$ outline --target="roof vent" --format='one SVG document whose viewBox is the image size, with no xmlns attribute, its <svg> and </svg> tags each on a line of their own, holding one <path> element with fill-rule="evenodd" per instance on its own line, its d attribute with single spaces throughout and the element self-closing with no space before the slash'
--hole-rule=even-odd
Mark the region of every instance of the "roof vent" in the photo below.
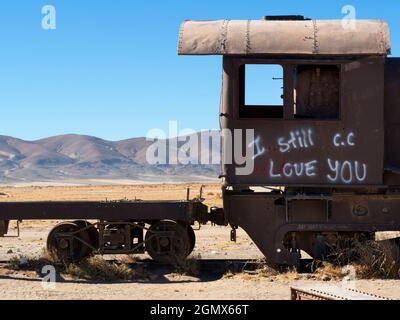
<svg viewBox="0 0 400 320">
<path fill-rule="evenodd" d="M 261 19 L 263 20 L 274 21 L 297 21 L 312 20 L 309 18 L 305 18 L 304 16 L 300 15 L 275 15 L 273 16 L 265 16 Z"/>
</svg>

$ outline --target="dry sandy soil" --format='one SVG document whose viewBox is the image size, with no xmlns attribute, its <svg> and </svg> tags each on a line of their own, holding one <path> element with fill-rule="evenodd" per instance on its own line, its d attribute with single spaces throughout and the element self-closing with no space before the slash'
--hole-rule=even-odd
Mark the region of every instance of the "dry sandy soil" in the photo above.
<svg viewBox="0 0 400 320">
<path fill-rule="evenodd" d="M 331 280 L 322 282 L 321 278 L 308 274 L 300 274 L 292 273 L 275 275 L 246 272 L 246 264 L 241 263 L 238 272 L 207 270 L 202 269 L 194 276 L 184 275 L 147 262 L 147 255 L 141 255 L 138 264 L 149 265 L 151 276 L 142 280 L 103 282 L 64 277 L 51 289 L 43 289 L 40 275 L 33 271 L 12 271 L 4 264 L 0 266 L 0 299 L 198 299 L 202 300 L 213 299 L 290 299 L 290 285 L 304 283 L 318 286 L 323 283 L 338 286 L 342 285 L 340 280 Z M 46 187 L 42 186 L 30 187 L 0 187 L 0 201 L 59 200 L 84 200 L 157 199 L 186 199 L 186 188 L 190 186 L 192 198 L 197 196 L 200 185 L 178 185 L 171 185 L 69 186 Z M 206 225 L 196 232 L 197 240 L 196 247 L 192 255 L 200 265 L 206 262 L 211 266 L 220 266 L 224 261 L 262 259 L 262 255 L 250 239 L 241 229 L 238 233 L 238 240 L 235 244 L 229 241 L 229 228 Z M 4 262 L 16 257 L 37 257 L 42 254 L 47 234 L 56 221 L 24 221 L 21 226 L 21 238 L 0 238 L 0 261 Z M 399 280 L 358 280 L 354 283 L 357 289 L 395 299 L 400 299 Z M 203 194 L 208 205 L 221 205 L 221 194 L 219 185 L 205 185 Z M 16 231 L 13 223 L 10 234 Z M 111 259 L 120 259 L 125 257 L 111 257 Z"/>
</svg>

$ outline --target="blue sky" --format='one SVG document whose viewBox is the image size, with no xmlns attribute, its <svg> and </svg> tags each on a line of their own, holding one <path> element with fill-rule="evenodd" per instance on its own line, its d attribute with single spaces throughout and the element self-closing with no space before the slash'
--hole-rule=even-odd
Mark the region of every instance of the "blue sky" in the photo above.
<svg viewBox="0 0 400 320">
<path fill-rule="evenodd" d="M 342 17 L 341 8 L 348 3 L 356 8 L 357 18 L 386 19 L 390 24 L 392 35 L 392 52 L 394 56 L 400 55 L 400 5 L 398 1 L 249 1 L 235 1 L 231 0 L 205 1 L 152 0 L 146 1 L 110 0 L 45 0 L 1 0 L 0 9 L 0 134 L 31 140 L 59 134 L 75 133 L 92 135 L 111 140 L 116 140 L 145 135 L 150 128 L 168 129 L 168 120 L 178 120 L 178 129 L 191 128 L 196 130 L 218 128 L 218 110 L 221 76 L 221 57 L 178 57 L 176 51 L 178 28 L 183 19 L 260 19 L 263 15 L 286 14 L 302 14 L 308 17 L 322 19 L 337 19 Z M 41 29 L 42 7 L 47 4 L 54 5 L 57 11 L 57 30 L 46 30 Z"/>
</svg>

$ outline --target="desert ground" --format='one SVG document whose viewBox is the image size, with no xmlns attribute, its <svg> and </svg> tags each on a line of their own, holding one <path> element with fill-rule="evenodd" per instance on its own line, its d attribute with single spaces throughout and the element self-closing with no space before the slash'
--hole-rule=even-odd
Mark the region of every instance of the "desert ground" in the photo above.
<svg viewBox="0 0 400 320">
<path fill-rule="evenodd" d="M 200 230 L 196 230 L 196 247 L 189 260 L 193 267 L 193 272 L 179 272 L 174 269 L 152 263 L 147 255 L 127 256 L 104 256 L 106 263 L 123 265 L 132 270 L 142 272 L 143 276 L 127 280 L 105 280 L 81 278 L 75 274 L 62 273 L 58 276 L 55 286 L 44 288 L 41 274 L 37 270 L 26 268 L 12 268 L 10 262 L 33 260 L 43 256 L 47 234 L 58 221 L 24 221 L 20 226 L 21 234 L 19 238 L 8 237 L 0 239 L 0 299 L 163 299 L 197 299 L 202 300 L 213 299 L 217 300 L 232 299 L 290 299 L 290 285 L 312 284 L 316 287 L 323 285 L 341 286 L 344 282 L 336 276 L 293 272 L 278 274 L 262 268 L 258 271 L 250 267 L 259 261 L 261 267 L 263 256 L 244 231 L 239 229 L 236 243 L 230 241 L 229 228 L 207 225 L 201 226 Z M 186 199 L 186 189 L 190 188 L 190 194 L 193 198 L 199 195 L 200 184 L 165 184 L 153 185 L 140 185 L 46 186 L 26 186 L 0 187 L 0 201 L 70 200 L 173 199 Z M 359 290 L 393 299 L 400 299 L 399 280 L 355 280 L 352 286 Z M 219 184 L 208 184 L 202 189 L 206 204 L 221 206 L 221 193 Z M 10 231 L 10 235 L 16 234 L 16 223 L 12 222 Z"/>
</svg>

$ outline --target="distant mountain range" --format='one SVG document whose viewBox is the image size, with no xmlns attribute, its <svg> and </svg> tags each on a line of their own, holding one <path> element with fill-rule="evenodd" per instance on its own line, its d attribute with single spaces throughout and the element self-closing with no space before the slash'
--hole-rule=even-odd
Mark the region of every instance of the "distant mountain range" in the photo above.
<svg viewBox="0 0 400 320">
<path fill-rule="evenodd" d="M 182 164 L 175 165 L 161 164 L 149 165 L 146 160 L 147 148 L 153 143 L 145 138 L 135 138 L 118 141 L 109 141 L 91 136 L 77 135 L 71 134 L 51 137 L 34 141 L 27 141 L 7 136 L 0 136 L 0 184 L 11 184 L 38 182 L 66 182 L 120 180 L 129 180 L 141 182 L 191 182 L 216 180 L 220 172 L 220 165 Z M 212 150 L 208 143 L 199 148 L 199 155 L 206 150 L 214 155 L 220 150 Z M 178 148 L 186 142 L 178 142 Z M 198 133 L 196 138 L 201 137 Z"/>
</svg>

